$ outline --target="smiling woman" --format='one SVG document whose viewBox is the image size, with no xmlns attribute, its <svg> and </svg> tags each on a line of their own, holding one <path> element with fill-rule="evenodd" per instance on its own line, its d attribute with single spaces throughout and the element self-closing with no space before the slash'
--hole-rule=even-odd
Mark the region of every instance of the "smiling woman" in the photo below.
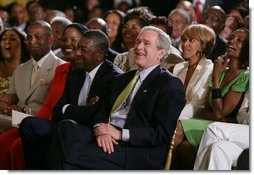
<svg viewBox="0 0 254 175">
<path fill-rule="evenodd" d="M 13 73 L 13 72 L 18 65 L 26 61 L 30 58 L 29 54 L 26 48 L 25 40 L 26 34 L 22 32 L 16 28 L 8 28 L 3 31 L 0 36 L 0 94 L 6 93 L 7 89 L 8 91 L 9 83 L 10 79 Z"/>
<path fill-rule="evenodd" d="M 181 113 L 180 119 L 184 119 L 191 118 L 195 116 L 204 110 L 204 106 L 206 98 L 208 91 L 208 78 L 212 72 L 213 66 L 212 61 L 206 58 L 212 50 L 215 43 L 215 34 L 212 29 L 206 26 L 201 24 L 191 25 L 186 28 L 183 33 L 181 37 L 182 43 L 181 45 L 183 53 L 183 56 L 187 61 L 175 65 L 173 72 L 176 75 L 180 78 L 184 85 L 187 99 L 187 103 Z"/>
<path fill-rule="evenodd" d="M 111 48 L 116 51 L 120 53 L 124 52 L 125 50 L 123 42 L 122 33 L 122 27 L 123 19 L 125 15 L 122 11 L 114 9 L 115 10 L 110 10 L 105 13 L 104 18 L 104 19 L 108 25 L 108 35 L 110 43 L 110 48 Z"/>
<path fill-rule="evenodd" d="M 48 94 L 47 98 L 37 114 L 38 117 L 50 119 L 52 115 L 53 108 L 59 99 L 62 95 L 69 72 L 74 71 L 77 67 L 75 60 L 76 58 L 75 53 L 77 46 L 78 42 L 82 36 L 88 29 L 84 25 L 77 23 L 72 23 L 67 26 L 64 30 L 63 35 L 63 43 L 62 50 L 64 54 L 66 59 L 69 60 L 69 63 L 62 64 L 56 68 L 55 76 L 52 82 L 50 90 Z M 26 169 L 24 161 L 23 150 L 23 145 L 20 138 L 19 134 L 19 130 L 16 128 L 11 129 L 11 130 L 4 133 L 0 135 L 0 146 L 1 144 L 0 151 L 0 169 L 16 169 L 14 170 Z"/>
<path fill-rule="evenodd" d="M 192 169 L 199 144 L 203 134 L 208 125 L 216 121 L 231 123 L 237 123 L 236 116 L 242 102 L 244 95 L 249 88 L 249 71 L 248 67 L 249 53 L 249 31 L 246 29 L 238 29 L 230 35 L 226 48 L 226 53 L 218 58 L 214 63 L 214 66 L 212 74 L 208 80 L 208 84 L 209 90 L 207 95 L 208 99 L 205 106 L 204 113 L 197 116 L 196 119 L 182 120 L 179 121 L 177 127 L 177 132 L 175 148 L 177 150 L 179 161 L 183 165 L 188 165 L 185 167 L 180 167 L 186 169 Z M 223 58 L 227 55 L 227 59 Z"/>
</svg>

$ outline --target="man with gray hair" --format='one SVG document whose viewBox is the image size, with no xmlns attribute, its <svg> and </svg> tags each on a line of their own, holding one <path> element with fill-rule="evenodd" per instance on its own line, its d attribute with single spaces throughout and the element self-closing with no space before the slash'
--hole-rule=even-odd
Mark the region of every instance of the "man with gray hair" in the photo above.
<svg viewBox="0 0 254 175">
<path fill-rule="evenodd" d="M 183 9 L 177 8 L 173 10 L 172 10 L 168 17 L 172 23 L 173 30 L 172 31 L 171 37 L 172 45 L 178 49 L 181 43 L 181 35 L 184 29 L 189 26 L 191 22 L 189 13 Z"/>
<path fill-rule="evenodd" d="M 100 109 L 94 116 L 92 123 L 93 131 L 89 128 L 83 125 L 78 125 L 74 122 L 69 120 L 64 120 L 60 122 L 56 131 L 48 160 L 50 169 L 107 169 L 111 170 L 116 169 L 140 169 L 144 170 L 151 169 L 163 169 L 168 149 L 169 144 L 175 129 L 177 120 L 185 104 L 185 95 L 183 85 L 179 79 L 166 70 L 160 67 L 161 59 L 165 57 L 170 46 L 170 38 L 164 31 L 152 26 L 147 26 L 142 29 L 137 38 L 134 48 L 134 61 L 138 66 L 138 70 L 134 70 L 118 76 L 112 80 L 108 97 Z"/>
</svg>

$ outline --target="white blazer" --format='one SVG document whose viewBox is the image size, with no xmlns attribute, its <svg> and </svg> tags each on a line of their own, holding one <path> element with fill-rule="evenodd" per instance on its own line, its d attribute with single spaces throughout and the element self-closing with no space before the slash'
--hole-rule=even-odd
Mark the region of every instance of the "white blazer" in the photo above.
<svg viewBox="0 0 254 175">
<path fill-rule="evenodd" d="M 207 99 L 207 94 L 209 90 L 208 83 L 208 79 L 209 77 L 212 73 L 213 69 L 213 65 L 212 61 L 204 58 L 202 58 L 199 62 L 190 80 L 186 90 L 186 104 L 180 115 L 179 119 L 187 119 L 195 117 L 199 115 L 205 107 L 205 103 Z M 184 85 L 184 83 L 188 68 L 188 63 L 187 61 L 182 63 L 176 64 L 174 68 L 173 73 L 174 74 L 180 78 Z"/>
</svg>

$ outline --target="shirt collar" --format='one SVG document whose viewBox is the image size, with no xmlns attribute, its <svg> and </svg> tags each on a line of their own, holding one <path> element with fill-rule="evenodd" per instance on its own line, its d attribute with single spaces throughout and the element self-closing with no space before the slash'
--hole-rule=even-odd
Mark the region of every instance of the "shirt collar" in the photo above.
<svg viewBox="0 0 254 175">
<path fill-rule="evenodd" d="M 140 81 L 143 81 L 150 73 L 151 72 L 160 64 L 157 64 L 141 71 L 140 74 Z"/>
<path fill-rule="evenodd" d="M 49 55 L 52 51 L 51 51 L 45 55 L 38 61 L 37 62 L 37 64 L 39 68 L 41 67 L 48 57 Z M 36 62 L 33 58 L 32 61 L 33 59 L 33 63 L 36 63 Z"/>
<path fill-rule="evenodd" d="M 17 26 L 20 30 L 24 31 L 26 26 L 26 22 L 23 23 L 18 26 Z"/>
<path fill-rule="evenodd" d="M 104 62 L 101 63 L 91 71 L 88 73 L 89 72 L 85 72 L 90 76 L 91 80 L 93 80 L 98 70 L 102 64 Z"/>
<path fill-rule="evenodd" d="M 53 52 L 55 55 L 59 53 L 61 50 L 61 48 L 56 48 L 58 49 L 53 50 Z"/>
</svg>

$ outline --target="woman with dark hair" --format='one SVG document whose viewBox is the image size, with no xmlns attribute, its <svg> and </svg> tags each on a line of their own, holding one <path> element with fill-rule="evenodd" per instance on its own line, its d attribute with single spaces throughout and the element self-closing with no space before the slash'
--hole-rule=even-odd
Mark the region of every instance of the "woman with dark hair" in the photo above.
<svg viewBox="0 0 254 175">
<path fill-rule="evenodd" d="M 199 144 L 203 134 L 208 125 L 216 121 L 232 123 L 237 123 L 236 115 L 240 107 L 245 93 L 249 88 L 249 71 L 248 67 L 249 53 L 249 30 L 242 28 L 233 32 L 229 38 L 226 49 L 226 53 L 218 58 L 214 63 L 214 67 L 212 75 L 209 80 L 208 87 L 209 85 L 208 99 L 206 103 L 204 115 L 198 119 L 180 120 L 177 125 L 177 128 L 174 152 L 178 153 L 177 157 L 172 158 L 178 158 L 181 163 L 184 167 L 180 167 L 183 169 L 192 169 Z"/>
<path fill-rule="evenodd" d="M 241 22 L 239 18 L 240 17 L 234 16 L 227 16 L 224 27 L 223 28 L 220 32 L 219 36 L 222 38 L 224 38 L 226 41 L 227 39 L 230 35 L 233 32 L 242 26 Z"/>
<path fill-rule="evenodd" d="M 79 68 L 81 68 L 79 64 L 76 63 L 76 57 L 75 53 L 78 43 L 82 36 L 88 29 L 88 28 L 83 25 L 79 23 L 74 23 L 67 25 L 63 32 L 63 36 L 62 38 L 63 44 L 61 48 L 65 58 L 66 58 L 68 62 L 58 66 L 56 70 L 54 79 L 52 83 L 51 88 L 48 94 L 48 96 L 43 105 L 40 109 L 36 116 L 44 118 L 51 119 L 52 111 L 53 108 L 61 96 L 64 89 L 66 80 L 69 72 Z"/>
<path fill-rule="evenodd" d="M 110 48 L 120 53 L 124 52 L 125 50 L 125 48 L 123 42 L 122 33 L 123 19 L 125 15 L 122 11 L 114 9 L 115 10 L 110 10 L 106 12 L 103 19 L 105 20 L 108 26 L 108 32 L 107 32 L 110 43 Z"/>
<path fill-rule="evenodd" d="M 52 110 L 58 100 L 61 96 L 64 89 L 67 78 L 69 72 L 78 68 L 79 68 L 75 61 L 76 57 L 75 54 L 78 43 L 82 36 L 88 29 L 83 25 L 78 23 L 69 24 L 64 30 L 63 35 L 63 40 L 62 51 L 65 57 L 69 62 L 59 65 L 56 69 L 54 78 L 49 92 L 47 98 L 39 111 L 36 115 L 41 118 L 49 119 L 50 121 L 52 114 Z M 17 170 L 17 169 L 21 170 L 26 168 L 24 160 L 23 151 L 23 146 L 19 135 L 19 131 L 16 127 L 0 135 L 0 169 L 8 169 Z"/>
<path fill-rule="evenodd" d="M 124 42 L 125 48 L 125 52 L 116 56 L 113 63 L 125 72 L 132 70 L 139 68 L 138 67 L 134 62 L 133 59 L 134 53 L 133 48 L 136 42 L 136 39 L 138 35 L 143 27 L 148 25 L 150 20 L 154 18 L 154 16 L 150 9 L 146 7 L 139 7 L 128 10 L 123 20 L 123 25 L 122 34 Z"/>
<path fill-rule="evenodd" d="M 155 17 L 149 21 L 149 25 L 151 25 L 159 28 L 169 35 L 170 37 L 172 33 L 172 23 L 167 17 L 163 16 L 157 16 L 159 17 Z"/>
<path fill-rule="evenodd" d="M 16 28 L 6 28 L 0 35 L 0 94 L 6 93 L 8 89 L 10 79 L 16 67 L 20 64 L 26 62 L 29 58 L 30 60 L 30 56 L 25 44 L 26 34 L 18 29 Z"/>
<path fill-rule="evenodd" d="M 123 20 L 123 26 L 122 33 L 124 41 L 126 48 L 128 51 L 132 48 L 134 47 L 136 39 L 139 33 L 143 27 L 148 25 L 149 21 L 154 17 L 153 13 L 151 12 L 149 8 L 145 7 L 136 7 L 138 8 L 133 8 L 127 11 L 127 12 Z"/>
</svg>

